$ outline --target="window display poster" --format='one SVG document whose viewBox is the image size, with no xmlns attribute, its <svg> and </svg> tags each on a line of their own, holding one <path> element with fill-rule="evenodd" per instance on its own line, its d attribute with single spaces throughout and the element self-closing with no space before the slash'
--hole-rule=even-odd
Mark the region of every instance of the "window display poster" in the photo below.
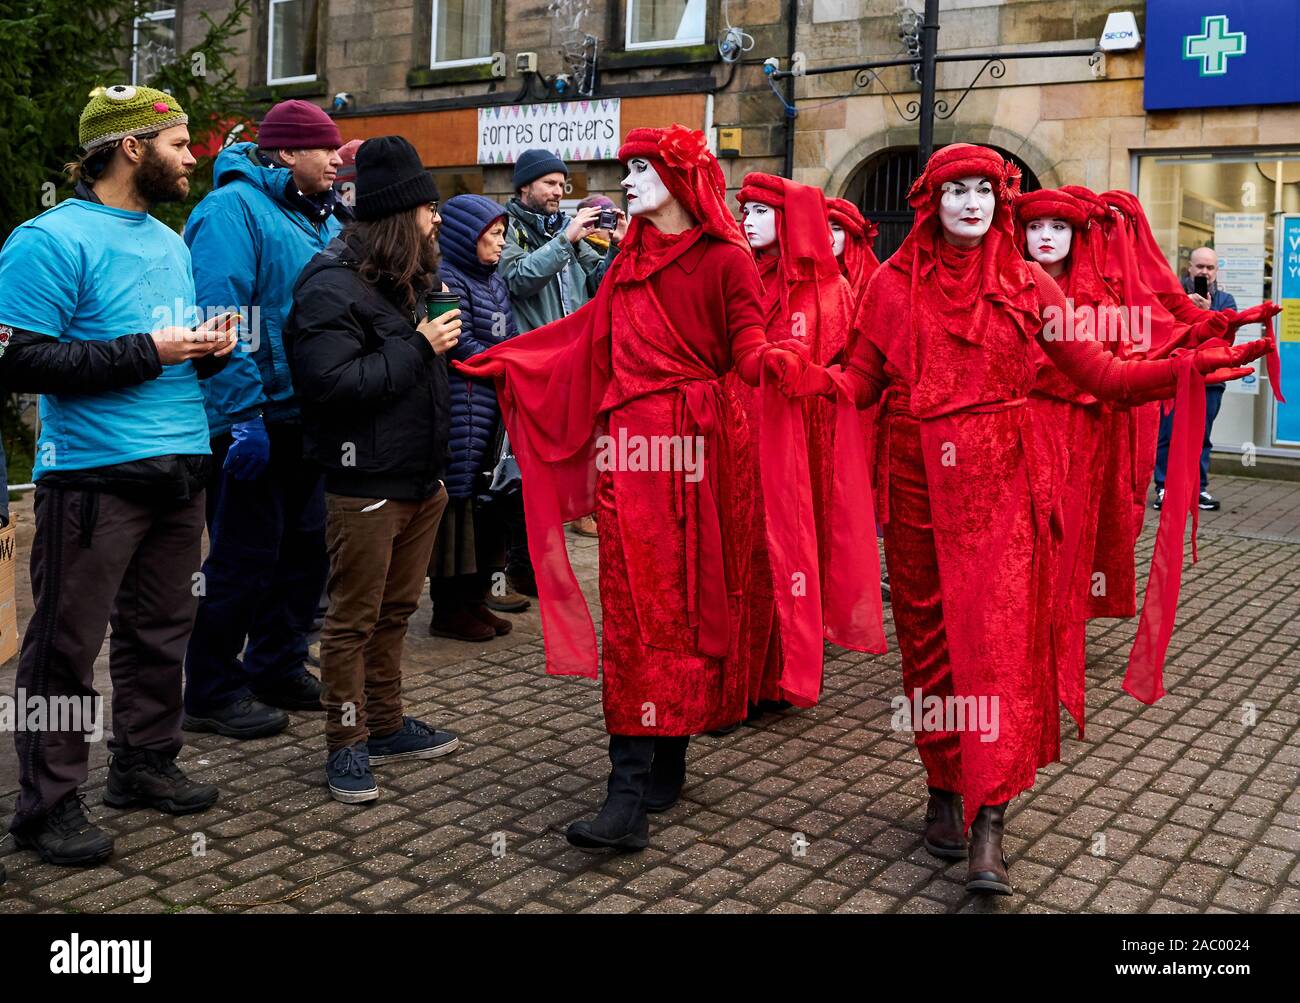
<svg viewBox="0 0 1300 1003">
<path fill-rule="evenodd" d="M 1265 271 L 1266 214 L 1262 213 L 1233 213 L 1217 212 L 1214 217 L 1215 248 L 1218 256 L 1217 288 L 1233 296 L 1239 311 L 1263 302 Z M 1252 366 L 1254 374 L 1230 382 L 1226 388 L 1230 393 L 1258 395 L 1261 382 L 1262 362 L 1258 359 Z M 1262 325 L 1255 324 L 1241 329 L 1237 338 L 1238 343 L 1262 337 Z"/>
<path fill-rule="evenodd" d="M 1275 405 L 1274 434 L 1275 444 L 1300 444 L 1300 214 L 1285 214 L 1277 217 L 1274 268 L 1274 297 L 1284 310 L 1275 322 L 1281 360 L 1281 389 L 1288 402 Z"/>
</svg>

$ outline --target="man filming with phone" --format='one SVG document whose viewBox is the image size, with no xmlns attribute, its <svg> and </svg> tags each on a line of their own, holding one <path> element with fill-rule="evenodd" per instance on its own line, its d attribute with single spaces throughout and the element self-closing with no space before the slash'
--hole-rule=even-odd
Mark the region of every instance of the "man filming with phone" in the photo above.
<svg viewBox="0 0 1300 1003">
<path fill-rule="evenodd" d="M 497 270 L 504 280 L 519 333 L 527 332 L 572 314 L 594 296 L 628 226 L 627 215 L 615 208 L 589 204 L 578 208 L 572 218 L 560 208 L 571 172 L 560 158 L 546 149 L 529 149 L 520 154 L 514 166 L 512 185 L 517 194 L 508 202 L 505 242 Z M 520 612 L 529 606 L 523 595 L 537 596 L 536 585 L 529 557 L 521 504 L 508 507 L 508 557 L 506 576 L 511 590 L 504 596 L 490 596 L 488 606 L 495 611 Z M 589 515 L 571 525 L 580 535 L 595 536 L 595 520 Z M 587 240 L 603 229 L 608 236 L 608 248 L 603 254 Z"/>
<path fill-rule="evenodd" d="M 1181 282 L 1192 303 L 1202 310 L 1220 311 L 1238 309 L 1234 297 L 1217 286 L 1218 257 L 1215 249 L 1202 245 L 1191 252 L 1187 275 Z M 1220 509 L 1220 502 L 1208 491 L 1208 477 L 1212 444 L 1211 436 L 1213 424 L 1222 404 L 1224 385 L 1206 385 L 1206 409 L 1204 437 L 1200 463 L 1200 488 L 1198 505 L 1201 510 L 1214 511 Z M 1164 481 L 1174 417 L 1172 406 L 1161 418 L 1154 476 L 1156 495 L 1153 507 L 1160 510 L 1164 497 Z"/>
</svg>

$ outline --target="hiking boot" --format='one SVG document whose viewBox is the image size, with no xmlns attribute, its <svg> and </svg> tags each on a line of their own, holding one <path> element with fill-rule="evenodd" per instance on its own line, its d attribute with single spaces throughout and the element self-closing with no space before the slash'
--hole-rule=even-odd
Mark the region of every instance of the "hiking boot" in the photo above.
<svg viewBox="0 0 1300 1003">
<path fill-rule="evenodd" d="M 220 735 L 237 739 L 251 739 L 275 735 L 283 731 L 289 724 L 289 717 L 284 711 L 267 705 L 248 696 L 203 715 L 185 714 L 182 720 L 182 729 L 191 732 L 214 732 Z"/>
<path fill-rule="evenodd" d="M 114 753 L 111 759 L 103 803 L 115 808 L 123 809 L 138 805 L 145 805 L 173 815 L 183 815 L 206 810 L 216 803 L 220 792 L 215 785 L 197 783 L 189 779 L 176 764 L 175 757 L 159 751 L 146 749 L 132 749 Z"/>
<path fill-rule="evenodd" d="M 16 846 L 35 850 L 44 862 L 62 866 L 92 866 L 104 862 L 111 856 L 114 847 L 112 838 L 106 831 L 90 822 L 86 816 L 84 803 L 79 792 L 72 790 L 53 806 L 46 815 L 12 833 Z"/>
<path fill-rule="evenodd" d="M 308 672 L 304 671 L 277 681 L 273 684 L 256 692 L 257 699 L 266 705 L 284 710 L 303 711 L 320 711 L 324 709 L 321 702 L 323 691 L 322 683 Z"/>
</svg>

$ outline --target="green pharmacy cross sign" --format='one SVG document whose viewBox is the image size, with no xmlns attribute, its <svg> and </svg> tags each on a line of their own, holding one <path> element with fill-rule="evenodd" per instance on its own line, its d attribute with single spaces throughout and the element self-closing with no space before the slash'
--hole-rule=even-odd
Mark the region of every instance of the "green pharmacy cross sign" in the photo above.
<svg viewBox="0 0 1300 1003">
<path fill-rule="evenodd" d="M 1228 30 L 1228 17 L 1224 15 L 1204 16 L 1201 35 L 1189 35 L 1184 38 L 1183 59 L 1200 59 L 1199 75 L 1204 76 L 1221 76 L 1227 73 L 1229 56 L 1245 55 L 1246 49 L 1246 32 L 1232 32 Z"/>
</svg>

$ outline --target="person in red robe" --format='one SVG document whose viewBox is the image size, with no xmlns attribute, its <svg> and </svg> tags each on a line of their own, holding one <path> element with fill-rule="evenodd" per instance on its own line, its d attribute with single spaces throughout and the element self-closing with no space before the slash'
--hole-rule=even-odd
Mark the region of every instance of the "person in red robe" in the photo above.
<svg viewBox="0 0 1300 1003">
<path fill-rule="evenodd" d="M 739 228 L 725 206 L 725 180 L 701 133 L 675 125 L 665 129 L 633 129 L 620 150 L 631 223 L 595 298 L 575 313 L 457 364 L 465 374 L 493 379 L 524 482 L 529 545 L 538 581 L 548 672 L 596 676 L 598 659 L 591 617 L 567 557 L 562 525 L 583 512 L 598 511 L 599 585 L 603 615 L 603 702 L 611 765 L 607 797 L 596 818 L 572 823 L 566 837 L 580 849 L 638 850 L 648 845 L 648 812 L 665 810 L 678 800 L 684 779 L 688 736 L 742 719 L 749 686 L 738 655 L 740 611 L 750 549 L 750 443 L 744 411 L 721 378 L 734 367 L 762 390 L 771 447 L 763 450 L 764 463 L 788 488 L 789 505 L 767 519 L 774 569 L 809 568 L 815 584 L 818 567 L 806 482 L 799 406 L 764 379 L 767 345 L 757 269 Z M 783 634 L 788 640 L 784 684 L 803 701 L 814 701 L 821 677 L 822 604 L 815 585 L 803 601 L 779 600 Z M 867 637 L 846 615 L 830 617 L 854 639 Z M 837 581 L 851 581 L 854 569 L 846 564 Z"/>
<path fill-rule="evenodd" d="M 830 372 L 779 348 L 768 354 L 788 392 L 852 396 L 860 407 L 883 399 L 882 518 L 906 695 L 898 710 L 911 723 L 930 789 L 924 845 L 939 857 L 968 857 L 968 890 L 1010 895 L 1011 885 L 1001 841 L 1010 798 L 1033 785 L 1037 769 L 1059 758 L 1056 666 L 1050 645 L 1049 568 L 1052 501 L 1026 406 L 1037 368 L 1035 341 L 1066 377 L 1097 398 L 1134 402 L 1178 396 L 1180 408 L 1192 390 L 1246 374 L 1245 364 L 1270 346 L 1212 343 L 1161 361 L 1120 360 L 1094 341 L 1066 339 L 1066 299 L 1039 265 L 1024 260 L 1016 245 L 1012 208 L 1019 184 L 1019 170 L 988 148 L 958 143 L 935 152 L 908 195 L 917 217 L 901 248 L 875 273 L 854 322 L 853 353 L 845 373 Z M 1154 643 L 1130 664 L 1126 687 L 1149 702 L 1159 696 L 1163 649 Z"/>
<path fill-rule="evenodd" d="M 848 281 L 854 297 L 855 307 L 859 303 L 871 276 L 879 265 L 873 246 L 878 229 L 874 223 L 867 221 L 854 203 L 842 198 L 827 198 L 826 202 L 833 249 L 842 273 Z"/>
<path fill-rule="evenodd" d="M 1127 419 L 1127 410 L 1105 405 L 1070 381 L 1035 345 L 1038 365 L 1028 402 L 1036 452 L 1043 458 L 1049 496 L 1052 500 L 1051 625 L 1060 700 L 1075 720 L 1080 738 L 1084 733 L 1085 645 L 1089 595 L 1107 589 L 1106 577 L 1096 578 L 1092 562 L 1101 512 L 1098 504 L 1104 479 L 1099 475 L 1105 456 L 1108 411 Z M 1113 354 L 1128 334 L 1118 298 L 1105 282 L 1099 264 L 1105 259 L 1100 222 L 1106 207 L 1084 202 L 1062 190 L 1043 189 L 1018 196 L 1014 209 L 1024 252 L 1054 280 L 1079 318 L 1091 320 L 1091 332 L 1076 332 L 1080 336 L 1091 336 Z M 1132 580 L 1132 534 L 1123 534 L 1129 544 L 1129 576 Z"/>
<path fill-rule="evenodd" d="M 777 176 L 757 172 L 746 175 L 738 196 L 747 238 L 758 260 L 769 341 L 775 343 L 791 339 L 807 348 L 808 357 L 816 364 L 827 365 L 841 362 L 854 310 L 853 290 L 842 274 L 834 254 L 824 193 L 819 189 Z M 809 437 L 809 458 L 821 567 L 828 568 L 829 523 L 834 445 L 835 409 L 821 401 L 808 401 L 805 408 Z"/>
<path fill-rule="evenodd" d="M 826 363 L 839 356 L 852 316 L 852 295 L 834 257 L 826 217 L 825 197 L 819 189 L 770 174 L 748 173 L 738 195 L 744 233 L 757 262 L 762 288 L 762 303 L 768 342 L 796 341 L 815 362 Z M 756 478 L 754 496 L 756 531 L 751 534 L 752 554 L 743 612 L 750 683 L 750 721 L 765 712 L 787 709 L 791 703 L 781 686 L 783 659 L 770 557 L 762 528 L 766 511 L 761 484 Z M 824 401 L 808 401 L 804 406 L 809 436 L 809 462 L 821 564 L 824 568 L 827 543 L 825 513 L 830 493 L 834 410 Z M 729 379 L 748 414 L 752 449 L 760 450 L 760 392 L 733 374 Z"/>
<path fill-rule="evenodd" d="M 853 294 L 855 312 L 860 305 L 871 276 L 880 265 L 874 251 L 874 241 L 878 233 L 877 225 L 865 219 L 856 204 L 842 198 L 827 198 L 828 219 L 834 252 Z M 860 413 L 868 466 L 872 473 L 873 484 L 879 479 L 875 471 L 875 447 L 878 436 L 877 409 L 871 406 Z M 882 601 L 889 602 L 890 592 L 887 574 L 882 568 L 881 583 Z M 883 534 L 881 528 L 877 524 L 877 539 Z"/>
</svg>

